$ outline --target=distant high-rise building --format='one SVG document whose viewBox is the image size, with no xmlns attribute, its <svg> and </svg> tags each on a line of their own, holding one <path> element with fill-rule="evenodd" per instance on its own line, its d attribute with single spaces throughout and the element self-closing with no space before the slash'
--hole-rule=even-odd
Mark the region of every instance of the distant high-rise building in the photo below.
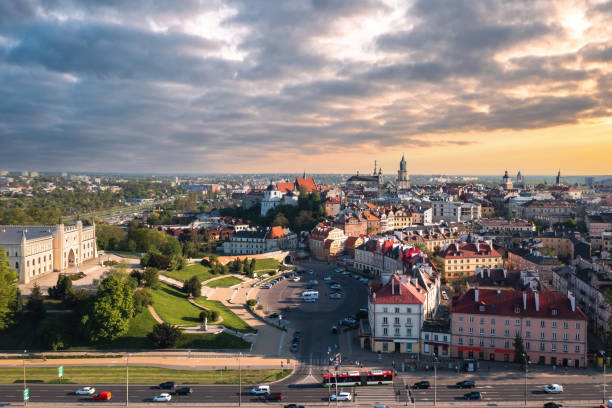
<svg viewBox="0 0 612 408">
<path fill-rule="evenodd" d="M 589 185 L 590 186 L 594 185 L 594 177 L 585 177 L 585 184 Z"/>
<path fill-rule="evenodd" d="M 400 167 L 398 171 L 397 184 L 397 189 L 400 190 L 405 190 L 410 189 L 410 182 L 406 167 L 406 161 L 404 155 L 402 155 L 402 158 L 400 162 Z"/>
</svg>

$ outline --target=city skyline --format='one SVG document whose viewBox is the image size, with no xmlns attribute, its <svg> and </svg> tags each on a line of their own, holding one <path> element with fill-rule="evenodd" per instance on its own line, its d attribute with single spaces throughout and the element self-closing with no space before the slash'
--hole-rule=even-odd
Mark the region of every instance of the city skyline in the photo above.
<svg viewBox="0 0 612 408">
<path fill-rule="evenodd" d="M 370 172 L 375 158 L 385 174 L 394 174 L 404 152 L 409 174 L 501 175 L 506 168 L 528 174 L 548 175 L 561 168 L 564 175 L 609 175 L 612 153 L 611 72 L 610 67 L 612 2 L 607 1 L 507 2 L 467 2 L 366 0 L 339 2 L 291 2 L 287 4 L 233 0 L 208 2 L 99 2 L 64 0 L 51 3 L 33 0 L 0 3 L 0 160 L 4 168 L 55 171 L 154 173 L 341 173 Z"/>
</svg>

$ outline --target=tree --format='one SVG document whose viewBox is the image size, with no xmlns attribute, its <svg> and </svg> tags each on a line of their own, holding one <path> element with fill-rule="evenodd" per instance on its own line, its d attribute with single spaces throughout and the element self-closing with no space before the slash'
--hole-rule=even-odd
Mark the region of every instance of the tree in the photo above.
<svg viewBox="0 0 612 408">
<path fill-rule="evenodd" d="M 159 272 L 156 268 L 150 267 L 146 267 L 143 273 L 143 276 L 144 286 L 147 287 L 155 289 L 155 288 L 159 287 Z"/>
<path fill-rule="evenodd" d="M 467 278 L 465 275 L 461 274 L 453 279 L 450 283 L 451 286 L 456 294 L 464 294 L 467 289 Z"/>
<path fill-rule="evenodd" d="M 144 289 L 134 291 L 133 295 L 134 313 L 133 315 L 135 316 L 145 310 L 148 306 L 153 305 L 153 298 L 151 292 L 146 288 L 142 288 Z"/>
<path fill-rule="evenodd" d="M 514 350 L 515 350 L 514 357 L 514 361 L 515 363 L 526 364 L 528 360 L 522 337 L 517 333 L 513 342 Z"/>
<path fill-rule="evenodd" d="M 88 333 L 91 341 L 95 343 L 100 342 L 110 341 L 127 333 L 129 326 L 129 322 L 134 313 L 134 306 L 133 302 L 132 289 L 123 282 L 115 275 L 110 275 L 101 282 L 95 299 L 90 310 L 89 314 L 83 317 L 82 321 L 88 328 Z"/>
<path fill-rule="evenodd" d="M 64 300 L 74 292 L 73 288 L 72 281 L 69 276 L 60 274 L 56 283 L 56 285 L 48 289 L 49 296 L 52 298 Z"/>
<path fill-rule="evenodd" d="M 160 324 L 156 324 L 153 328 L 152 332 L 147 335 L 157 348 L 171 348 L 177 345 L 182 337 L 182 333 L 181 329 L 175 326 L 165 322 Z"/>
<path fill-rule="evenodd" d="M 35 283 L 32 289 L 30 298 L 27 304 L 26 308 L 32 315 L 35 319 L 39 320 L 44 318 L 46 311 L 43 297 L 39 284 Z"/>
<path fill-rule="evenodd" d="M 252 308 L 258 303 L 257 299 L 248 299 L 246 303 L 248 307 Z"/>
<path fill-rule="evenodd" d="M 18 304 L 18 275 L 15 269 L 11 268 L 9 265 L 8 258 L 3 248 L 0 246 L 0 330 L 6 329 L 14 324 L 15 320 L 16 311 Z"/>
<path fill-rule="evenodd" d="M 277 213 L 273 220 L 271 224 L 271 226 L 277 226 L 288 227 L 289 225 L 289 221 L 282 212 L 278 212 L 280 213 Z"/>
<path fill-rule="evenodd" d="M 201 282 L 199 278 L 195 275 L 188 279 L 190 280 L 184 282 L 183 289 L 185 293 L 189 294 L 195 298 L 197 298 L 201 296 Z"/>
</svg>

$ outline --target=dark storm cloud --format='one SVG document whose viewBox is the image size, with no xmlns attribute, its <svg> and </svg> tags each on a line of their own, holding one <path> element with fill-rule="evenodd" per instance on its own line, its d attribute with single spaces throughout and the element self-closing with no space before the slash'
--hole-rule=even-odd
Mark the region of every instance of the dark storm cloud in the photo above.
<svg viewBox="0 0 612 408">
<path fill-rule="evenodd" d="M 556 43 L 567 36 L 548 1 L 470 1 L 416 0 L 408 10 L 405 24 L 392 27 L 363 46 L 377 57 L 352 60 L 319 48 L 315 39 L 339 36 L 343 30 L 362 30 L 359 17 L 389 12 L 389 6 L 378 0 L 299 0 L 281 3 L 265 0 L 133 0 L 31 0 L 0 2 L 0 145 L 0 161 L 7 167 L 134 171 L 224 171 L 232 160 L 243 161 L 273 153 L 283 156 L 326 153 L 375 146 L 388 150 L 397 146 L 442 147 L 471 145 L 479 140 L 454 140 L 449 133 L 506 129 L 519 130 L 578 123 L 582 119 L 610 116 L 612 75 L 603 67 L 612 59 L 610 39 L 599 39 L 576 50 L 548 54 L 521 52 L 534 42 Z M 599 24 L 607 18 L 611 2 L 584 8 L 589 19 Z M 216 26 L 211 19 L 193 20 L 202 13 L 223 13 L 225 19 Z M 234 33 L 235 38 L 219 34 L 220 29 Z M 583 87 L 587 81 L 596 86 L 587 92 Z M 186 20 L 195 31 L 186 31 Z"/>
</svg>

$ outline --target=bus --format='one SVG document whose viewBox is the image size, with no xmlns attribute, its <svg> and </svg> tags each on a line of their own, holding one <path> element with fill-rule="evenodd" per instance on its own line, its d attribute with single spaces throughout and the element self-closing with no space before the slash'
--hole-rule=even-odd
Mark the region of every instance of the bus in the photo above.
<svg viewBox="0 0 612 408">
<path fill-rule="evenodd" d="M 320 292 L 312 290 L 308 290 L 302 293 L 302 299 L 306 302 L 315 302 L 317 299 L 318 301 L 319 293 Z"/>
<path fill-rule="evenodd" d="M 355 371 L 335 372 L 323 373 L 323 387 L 332 387 L 336 385 L 341 386 L 355 386 L 378 385 L 388 385 L 393 384 L 393 375 L 392 371 L 386 370 L 374 370 L 370 371 L 364 372 Z"/>
</svg>

